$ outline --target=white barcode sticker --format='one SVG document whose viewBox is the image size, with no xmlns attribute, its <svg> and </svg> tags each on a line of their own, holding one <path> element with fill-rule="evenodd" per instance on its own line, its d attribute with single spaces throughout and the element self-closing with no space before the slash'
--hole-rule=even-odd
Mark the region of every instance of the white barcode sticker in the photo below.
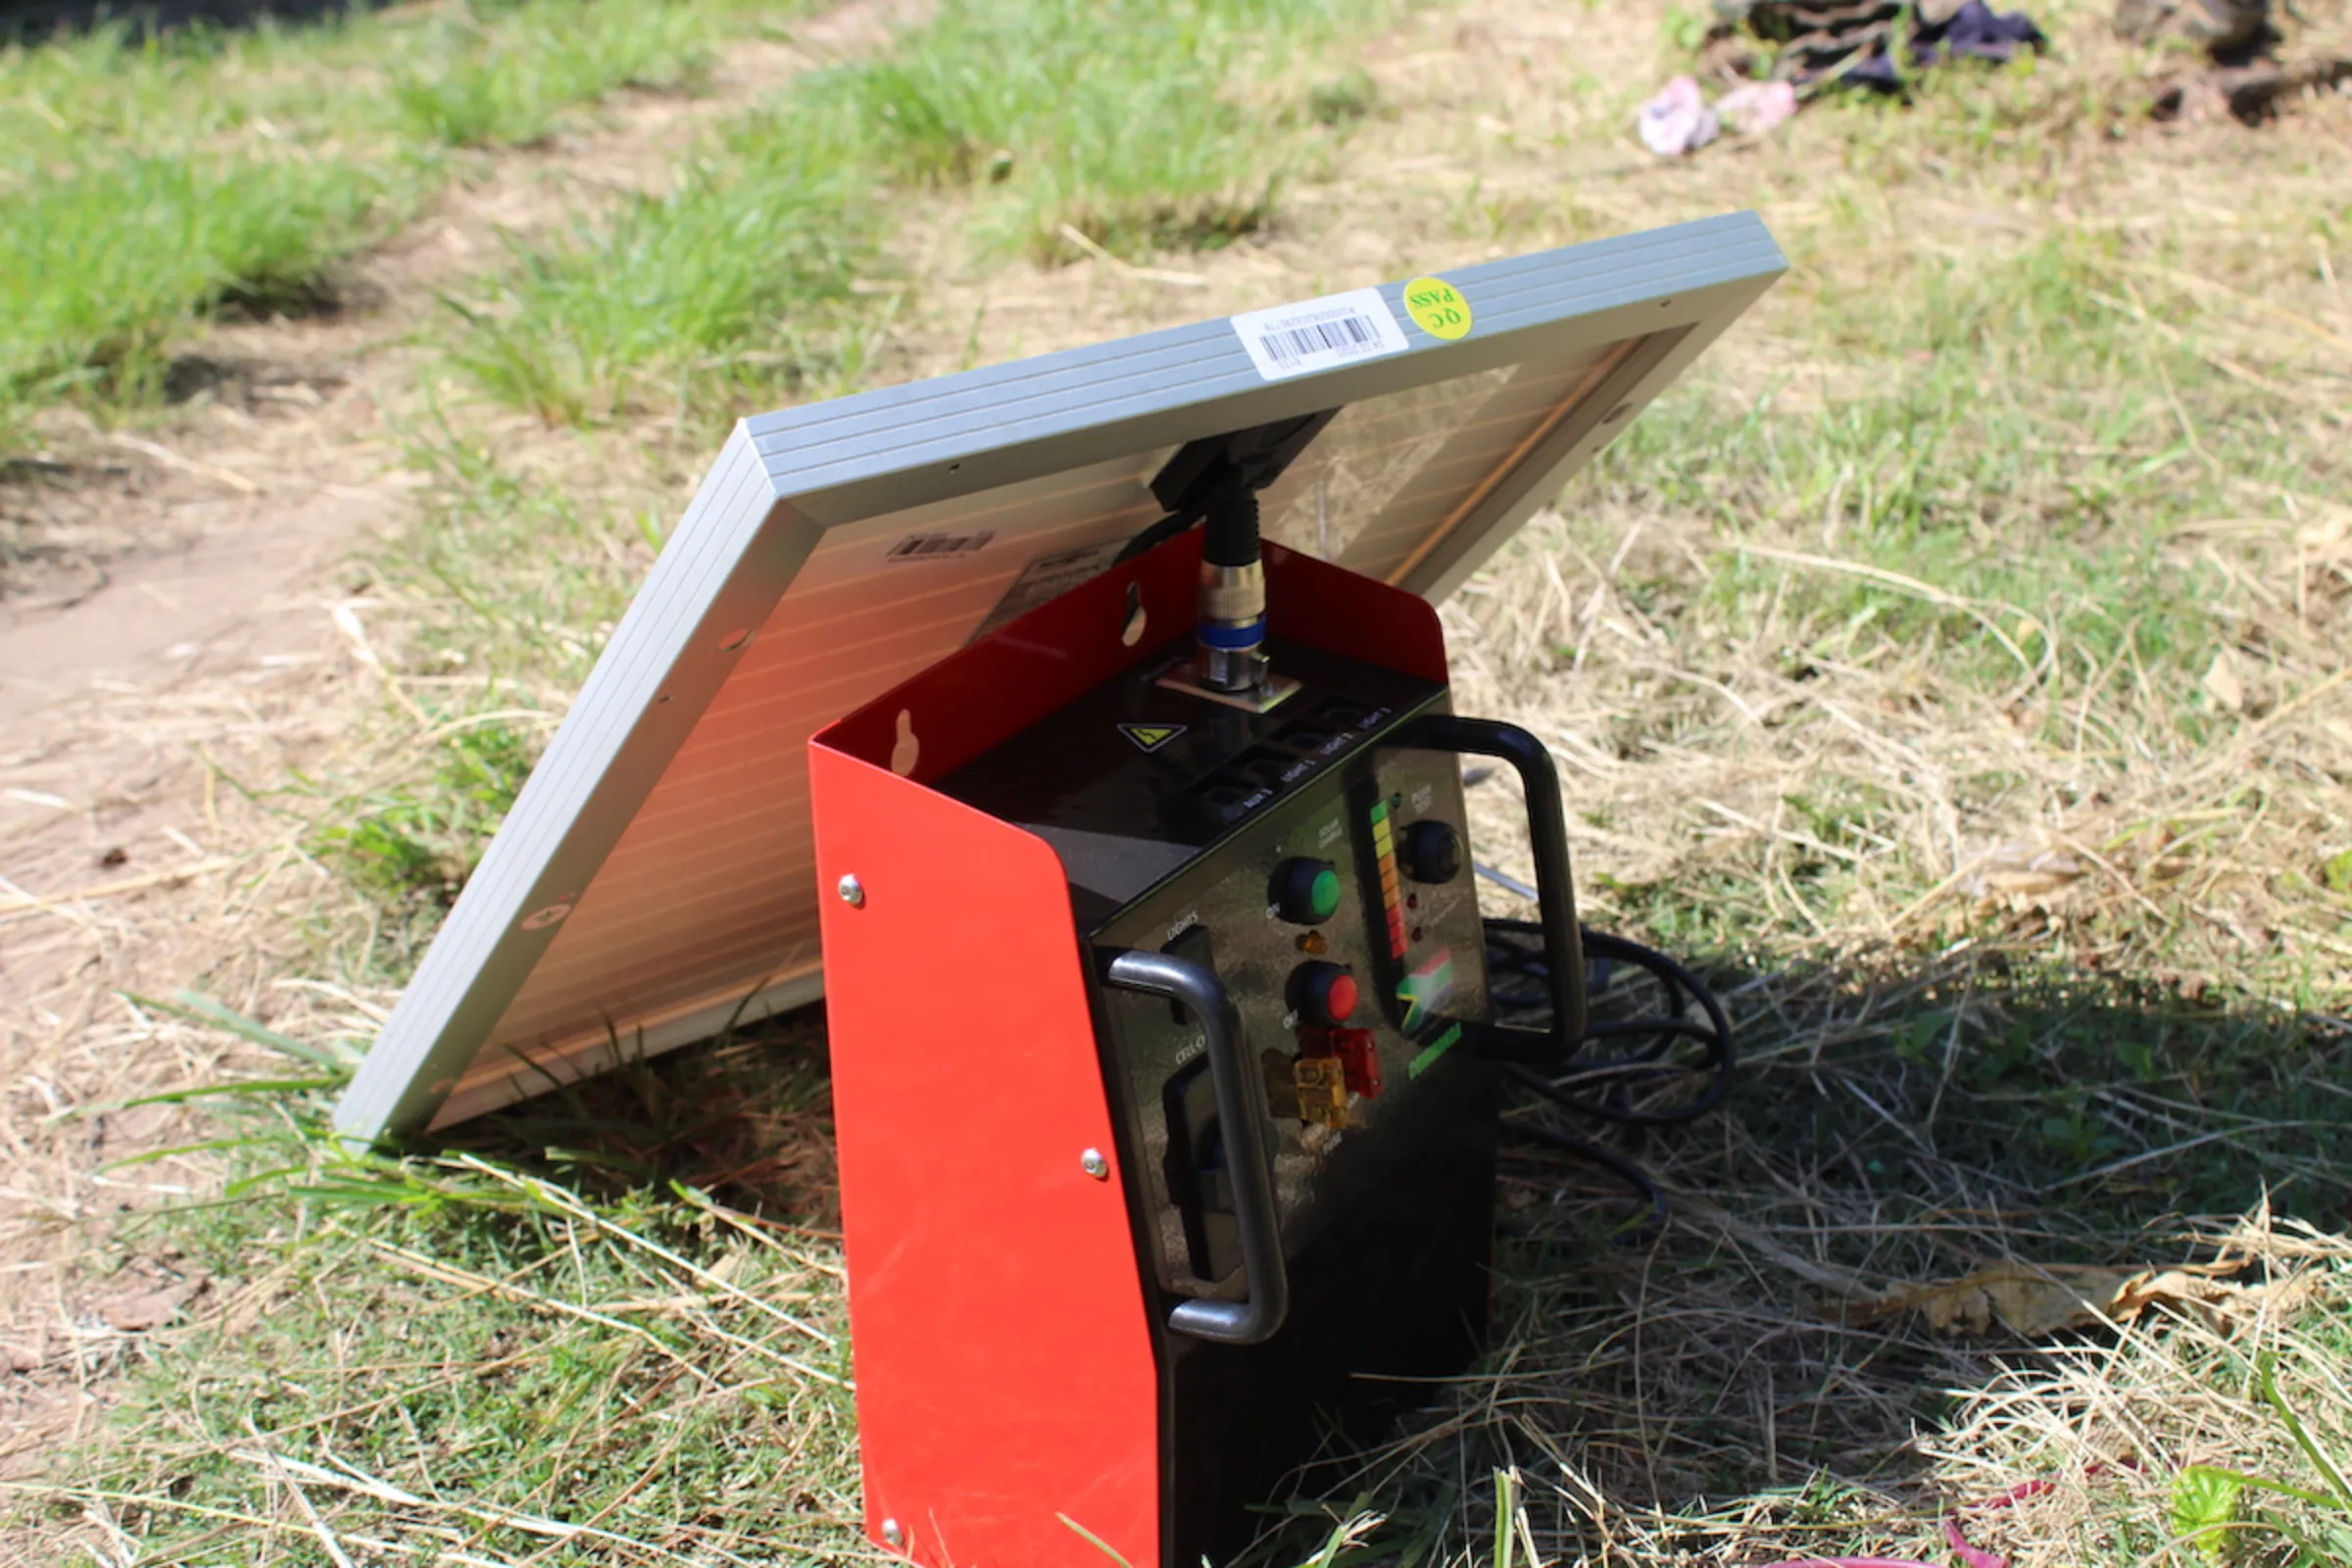
<svg viewBox="0 0 2352 1568">
<path fill-rule="evenodd" d="M 1266 380 L 1275 380 L 1403 351 L 1409 345 L 1379 290 L 1367 288 L 1278 308 L 1236 315 L 1229 319 L 1257 369 Z"/>
</svg>

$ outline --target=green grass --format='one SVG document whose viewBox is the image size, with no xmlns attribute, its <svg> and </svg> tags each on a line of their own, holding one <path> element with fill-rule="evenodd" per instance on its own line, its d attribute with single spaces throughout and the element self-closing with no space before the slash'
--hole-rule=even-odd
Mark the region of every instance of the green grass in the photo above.
<svg viewBox="0 0 2352 1568">
<path fill-rule="evenodd" d="M 1052 263 L 1079 254 L 1069 234 L 1121 255 L 1216 248 L 1272 220 L 1280 179 L 1328 153 L 1333 136 L 1370 113 L 1375 91 L 1363 72 L 1312 70 L 1317 51 L 1402 9 L 1393 0 L 952 0 L 880 58 L 821 73 L 725 129 L 664 189 L 581 218 L 567 233 L 523 244 L 502 274 L 457 296 L 448 357 L 490 396 L 558 423 L 594 423 L 645 412 L 710 422 L 758 405 L 855 385 L 895 307 L 890 241 L 900 216 L 938 200 L 969 205 L 975 259 L 984 265 L 1022 251 Z"/>
<path fill-rule="evenodd" d="M 542 140 L 580 105 L 592 103 L 622 87 L 676 92 L 701 82 L 732 7 L 672 0 L 614 4 L 608 0 L 523 0 L 523 4 L 450 12 L 389 74 L 392 102 L 402 128 L 421 141 L 464 147 L 525 145 Z"/>
<path fill-rule="evenodd" d="M 117 1242 L 126 1280 L 204 1282 L 192 1320 L 128 1349 L 116 1417 L 139 1439 L 95 1450 L 65 1492 L 0 1501 L 10 1529 L 77 1523 L 93 1510 L 139 1543 L 143 1560 L 317 1563 L 465 1552 L 464 1561 L 581 1564 L 654 1560 L 823 1564 L 857 1548 L 847 1348 L 825 1192 L 770 1181 L 757 1215 L 690 1185 L 676 1156 L 727 1135 L 729 1152 L 752 1154 L 813 1117 L 806 1059 L 771 1041 L 763 1095 L 756 1127 L 711 1095 L 623 1069 L 583 1098 L 534 1106 L 531 1120 L 483 1123 L 470 1136 L 497 1151 L 406 1161 L 348 1153 L 323 1131 L 324 1097 L 253 1097 L 219 1113 L 237 1176 L 218 1202 L 198 1202 L 128 1228 Z"/>
<path fill-rule="evenodd" d="M 311 850 L 344 872 L 381 911 L 383 937 L 396 962 L 420 950 L 466 881 L 537 758 L 544 736 L 507 717 L 466 715 L 442 724 L 438 736 L 425 742 L 433 760 L 427 777 L 340 798 L 309 840 Z"/>
<path fill-rule="evenodd" d="M 204 159 L 124 153 L 103 158 L 19 192 L 0 209 L 0 410 L 70 400 L 103 407 L 151 403 L 159 397 L 172 351 L 200 313 L 231 308 L 259 314 L 302 314 L 333 294 L 333 268 L 376 232 L 387 186 L 367 169 L 330 160 L 239 158 Z"/>
<path fill-rule="evenodd" d="M 1824 396 L 1803 372 L 1769 371 L 1735 394 L 1711 373 L 1672 396 L 1625 436 L 1566 501 L 1567 534 L 1591 561 L 1619 551 L 1631 518 L 1663 517 L 1703 536 L 1695 552 L 1638 551 L 1611 585 L 1696 671 L 1787 708 L 1792 737 L 1822 733 L 1821 699 L 1864 716 L 1892 711 L 1886 739 L 1935 751 L 1927 776 L 1872 763 L 1849 773 L 1809 763 L 1779 805 L 1828 849 L 1776 851 L 1825 926 L 1853 931 L 1855 901 L 1887 915 L 1956 871 L 1953 830 L 2031 839 L 2040 830 L 2019 808 L 2036 800 L 2094 855 L 2135 871 L 2154 900 L 2120 900 L 2088 918 L 2080 939 L 2151 972 L 2225 977 L 2243 994 L 2329 992 L 2333 957 L 2290 941 L 2224 959 L 2170 899 L 2211 883 L 2197 854 L 2169 865 L 2164 841 L 2194 842 L 2233 815 L 2280 825 L 2276 850 L 2328 829 L 2298 768 L 2205 779 L 2196 799 L 2167 797 L 2166 784 L 2238 742 L 2252 720 L 2328 677 L 2338 643 L 2288 544 L 2301 519 L 2352 502 L 2341 433 L 2277 387 L 2294 378 L 2296 347 L 2252 331 L 2243 304 L 2180 282 L 2212 263 L 2070 229 L 1966 259 L 1924 258 L 1900 288 L 1836 288 L 1804 313 L 1802 357 L 1840 368 L 1841 390 Z M 1639 906 L 1684 940 L 1736 948 L 1788 919 L 1745 862 L 1673 874 Z M 1621 754 L 1730 742 L 1720 703 L 1627 703 L 1608 736 Z M 2335 929 L 2317 855 L 2257 896 L 2264 920 L 2292 906 L 2325 937 Z M 1957 814 L 1922 844 L 1923 785 Z M 2206 678 L 2225 657 L 2245 672 L 2240 699 Z M 2268 389 L 2226 368 L 2267 365 Z"/>
<path fill-rule="evenodd" d="M 880 213 L 842 150 L 837 122 L 804 113 L 754 116 L 681 172 L 670 191 L 623 198 L 615 210 L 581 219 L 562 236 L 517 243 L 510 267 L 466 299 L 454 299 L 449 358 L 488 394 L 555 422 L 593 423 L 634 414 L 678 415 L 755 406 L 854 377 L 870 328 L 851 292 L 861 267 L 873 264 Z"/>
<path fill-rule="evenodd" d="M 984 205 L 992 234 L 1048 261 L 1076 258 L 1064 226 L 1114 253 L 1136 259 L 1156 251 L 1208 249 L 1263 227 L 1271 220 L 1279 181 L 1303 156 L 1298 123 L 1340 124 L 1369 112 L 1367 76 L 1329 75 L 1298 89 L 1298 62 L 1349 30 L 1373 26 L 1402 8 L 1366 0 L 1199 0 L 1173 5 L 1143 0 L 951 0 L 931 24 L 889 59 L 847 69 L 811 90 L 834 111 L 875 125 L 879 160 L 897 178 L 920 185 L 990 187 L 995 199 Z"/>
<path fill-rule="evenodd" d="M 188 33 L 131 44 L 121 31 L 0 52 L 0 447 L 24 441 L 23 422 L 40 405 L 69 399 L 109 417 L 157 401 L 171 354 L 220 313 L 299 314 L 334 304 L 342 263 L 387 234 L 468 164 L 454 151 L 537 141 L 622 87 L 687 88 L 699 80 L 718 40 L 762 24 L 757 7 L 663 0 L 528 0 L 522 4 L 359 13 L 309 27 Z"/>
</svg>

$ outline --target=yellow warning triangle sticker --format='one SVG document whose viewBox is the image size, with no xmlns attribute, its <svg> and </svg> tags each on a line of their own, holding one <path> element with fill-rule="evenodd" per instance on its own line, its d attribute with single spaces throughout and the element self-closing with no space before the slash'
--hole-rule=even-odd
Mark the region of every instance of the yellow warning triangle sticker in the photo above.
<svg viewBox="0 0 2352 1568">
<path fill-rule="evenodd" d="M 1185 732 L 1188 726 L 1180 724 L 1154 724 L 1122 722 L 1116 727 L 1144 753 L 1152 753 L 1161 749 Z"/>
</svg>

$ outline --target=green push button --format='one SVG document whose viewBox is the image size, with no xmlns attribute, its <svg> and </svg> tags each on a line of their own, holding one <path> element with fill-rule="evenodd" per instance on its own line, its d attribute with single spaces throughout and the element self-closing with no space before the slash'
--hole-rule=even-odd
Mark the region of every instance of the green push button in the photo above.
<svg viewBox="0 0 2352 1568">
<path fill-rule="evenodd" d="M 1337 912 L 1340 901 L 1340 880 L 1335 869 L 1327 867 L 1315 875 L 1311 884 L 1309 901 L 1314 919 L 1319 922 L 1327 919 Z"/>
<path fill-rule="evenodd" d="M 1295 924 L 1317 925 L 1331 918 L 1339 909 L 1342 894 L 1341 880 L 1334 865 L 1326 860 L 1304 857 L 1286 859 L 1275 870 L 1269 900 L 1282 919 Z"/>
</svg>

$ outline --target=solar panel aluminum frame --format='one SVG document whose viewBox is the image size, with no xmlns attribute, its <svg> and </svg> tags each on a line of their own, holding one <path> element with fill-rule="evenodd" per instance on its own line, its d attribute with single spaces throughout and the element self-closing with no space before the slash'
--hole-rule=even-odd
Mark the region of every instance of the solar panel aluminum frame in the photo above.
<svg viewBox="0 0 2352 1568">
<path fill-rule="evenodd" d="M 683 1004 L 637 1006 L 583 988 L 548 1003 L 557 1023 L 493 1040 L 670 768 L 728 692 L 728 683 L 809 561 L 838 530 L 1043 483 L 1097 465 L 1164 453 L 1195 439 L 1541 362 L 1590 363 L 1590 370 L 1378 576 L 1436 602 L 1446 596 L 1779 277 L 1788 264 L 1758 217 L 1739 214 L 1444 272 L 1476 312 L 1469 334 L 1444 341 L 1413 325 L 1397 282 L 1378 291 L 1405 334 L 1405 350 L 1337 368 L 1268 380 L 1227 318 L 743 419 L 732 432 L 336 1109 L 338 1131 L 361 1143 L 449 1124 L 634 1056 L 652 1055 L 806 1004 L 821 995 L 813 883 L 739 890 L 766 920 L 797 900 L 808 933 L 757 981 Z M 818 719 L 728 754 L 730 766 L 804 769 L 807 735 L 913 672 L 903 662 L 857 668 L 854 645 Z M 665 934 L 657 918 L 640 934 L 655 958 Z M 689 944 L 673 955 L 689 977 L 700 954 Z"/>
</svg>

